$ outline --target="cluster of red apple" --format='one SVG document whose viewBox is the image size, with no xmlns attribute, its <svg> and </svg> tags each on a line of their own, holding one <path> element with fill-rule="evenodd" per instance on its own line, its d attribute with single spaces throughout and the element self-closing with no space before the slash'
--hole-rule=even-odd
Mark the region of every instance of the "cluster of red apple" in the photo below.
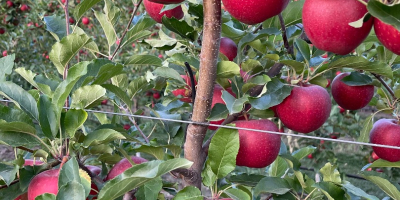
<svg viewBox="0 0 400 200">
<path fill-rule="evenodd" d="M 58 185 L 59 169 L 52 169 L 40 173 L 33 178 L 30 183 L 28 187 L 28 192 L 16 198 L 15 200 L 20 200 L 24 199 L 31 200 L 35 200 L 36 197 L 45 193 L 56 194 L 58 193 Z M 105 183 L 119 175 L 132 166 L 130 162 L 125 158 L 115 164 L 104 179 Z M 101 173 L 102 169 L 100 167 L 96 166 L 87 165 L 88 170 L 90 171 L 92 175 L 97 176 Z M 29 159 L 26 159 L 24 165 L 25 166 L 41 165 L 44 163 L 41 161 Z M 131 159 L 135 164 L 139 164 L 148 161 L 145 159 L 140 157 L 132 156 Z M 90 195 L 94 196 L 98 194 L 98 189 L 97 185 L 92 182 Z M 97 199 L 95 196 L 91 199 Z"/>
</svg>

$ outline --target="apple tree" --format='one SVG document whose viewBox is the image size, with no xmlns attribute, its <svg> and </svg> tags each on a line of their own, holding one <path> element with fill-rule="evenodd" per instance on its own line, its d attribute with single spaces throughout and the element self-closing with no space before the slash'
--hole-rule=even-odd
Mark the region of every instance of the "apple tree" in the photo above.
<svg viewBox="0 0 400 200">
<path fill-rule="evenodd" d="M 398 70 L 400 63 L 400 5 L 399 1 L 359 0 L 264 0 L 239 1 L 235 0 L 138 0 L 134 1 L 90 0 L 77 1 L 63 0 L 49 2 L 13 1 L 0 2 L 3 20 L 0 26 L 0 47 L 5 51 L 0 59 L 0 93 L 6 103 L 0 105 L 0 143 L 14 148 L 15 159 L 0 163 L 0 199 L 26 199 L 30 200 L 67 199 L 240 199 L 380 199 L 350 182 L 335 149 L 352 143 L 365 146 L 358 148 L 370 159 L 371 145 L 374 152 L 371 163 L 359 168 L 357 177 L 377 186 L 382 192 L 378 195 L 400 200 L 397 169 L 400 165 L 400 132 L 398 106 L 400 77 Z M 305 171 L 304 165 L 311 162 L 316 172 L 314 177 Z M 375 110 L 363 118 L 361 110 L 367 106 Z M 355 158 L 359 164 L 363 164 L 363 158 Z M 386 173 L 379 173 L 378 169 L 385 168 Z M 342 151 L 348 154 L 359 153 Z"/>
</svg>

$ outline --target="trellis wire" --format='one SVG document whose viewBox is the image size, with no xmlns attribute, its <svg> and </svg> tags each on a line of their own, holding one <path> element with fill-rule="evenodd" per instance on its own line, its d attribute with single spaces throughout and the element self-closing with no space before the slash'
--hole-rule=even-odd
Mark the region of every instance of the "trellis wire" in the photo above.
<svg viewBox="0 0 400 200">
<path fill-rule="evenodd" d="M 267 133 L 280 135 L 311 139 L 329 141 L 340 143 L 344 143 L 358 145 L 376 147 L 380 147 L 400 150 L 400 146 L 394 146 L 377 144 L 361 142 L 344 140 L 328 138 L 319 137 L 315 136 L 311 136 L 303 134 L 298 134 L 286 133 L 270 131 L 254 129 L 237 127 L 223 125 L 219 125 L 207 123 L 190 121 L 182 120 L 171 119 L 155 117 L 141 115 L 137 115 L 121 113 L 112 112 L 95 110 L 83 109 L 87 112 L 106 114 L 131 117 L 147 119 L 154 120 L 168 121 L 173 122 L 189 124 L 194 124 L 198 125 L 211 126 L 221 128 L 225 128 L 239 130 L 254 131 L 263 133 Z M 0 101 L 5 102 L 9 102 L 13 103 L 12 101 L 6 100 L 0 100 Z M 69 107 L 65 107 L 63 108 L 70 109 L 70 107 Z"/>
</svg>

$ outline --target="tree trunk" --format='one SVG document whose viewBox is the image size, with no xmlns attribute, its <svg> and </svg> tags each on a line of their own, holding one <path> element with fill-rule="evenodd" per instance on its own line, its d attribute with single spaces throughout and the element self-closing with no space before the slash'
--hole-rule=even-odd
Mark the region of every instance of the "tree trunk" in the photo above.
<svg viewBox="0 0 400 200">
<path fill-rule="evenodd" d="M 204 22 L 202 47 L 200 59 L 199 81 L 197 87 L 196 99 L 194 105 L 192 121 L 197 122 L 205 122 L 210 113 L 213 94 L 214 83 L 216 78 L 217 65 L 217 61 L 219 53 L 221 26 L 221 0 L 203 0 L 204 12 Z M 188 126 L 186 141 L 184 148 L 185 158 L 193 162 L 191 169 L 195 174 L 191 179 L 185 179 L 186 184 L 201 188 L 202 181 L 201 178 L 201 174 L 207 154 L 202 149 L 203 142 L 208 126 L 192 124 Z"/>
</svg>

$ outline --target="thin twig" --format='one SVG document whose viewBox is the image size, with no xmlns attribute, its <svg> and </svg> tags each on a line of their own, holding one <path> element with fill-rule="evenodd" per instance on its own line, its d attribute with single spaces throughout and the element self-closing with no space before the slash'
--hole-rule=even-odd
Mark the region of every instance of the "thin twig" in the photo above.
<svg viewBox="0 0 400 200">
<path fill-rule="evenodd" d="M 256 33 L 263 28 L 262 24 L 260 24 L 253 32 L 254 35 Z"/>
<path fill-rule="evenodd" d="M 149 140 L 147 136 L 145 135 L 136 122 L 135 119 L 130 116 L 128 116 L 129 119 L 134 125 L 141 135 L 145 140 L 148 145 L 149 141 Z M 129 112 L 131 111 L 128 111 L 128 109 L 124 107 L 121 107 L 121 109 L 125 111 L 126 114 L 133 114 Z"/>
<path fill-rule="evenodd" d="M 373 75 L 377 78 L 375 79 L 378 79 L 387 90 L 390 94 L 395 101 L 397 99 L 394 93 L 394 92 L 390 86 L 383 80 L 381 76 L 374 73 L 371 74 Z"/>
<path fill-rule="evenodd" d="M 111 57 L 109 57 L 109 60 L 113 60 L 117 53 L 120 48 L 121 48 L 122 42 L 130 27 L 130 25 L 131 25 L 135 15 L 139 7 L 143 0 L 139 0 L 139 1 L 136 5 L 135 3 L 134 9 L 132 13 L 132 15 L 127 26 L 122 35 L 120 38 L 120 41 L 118 45 L 114 51 Z"/>
<path fill-rule="evenodd" d="M 16 148 L 26 151 L 31 153 L 35 153 L 33 152 L 35 151 L 22 146 L 17 146 Z"/>
<path fill-rule="evenodd" d="M 278 16 L 280 23 L 282 31 L 282 35 L 284 43 L 285 48 L 286 48 L 288 53 L 291 54 L 293 54 L 293 49 L 289 44 L 288 39 L 286 33 L 286 29 L 284 20 L 282 14 L 279 14 Z"/>
<path fill-rule="evenodd" d="M 190 79 L 191 83 L 191 92 L 192 102 L 194 105 L 196 95 L 195 82 L 194 75 L 192 70 L 191 67 L 188 62 L 185 62 L 185 65 L 189 74 Z"/>
</svg>

